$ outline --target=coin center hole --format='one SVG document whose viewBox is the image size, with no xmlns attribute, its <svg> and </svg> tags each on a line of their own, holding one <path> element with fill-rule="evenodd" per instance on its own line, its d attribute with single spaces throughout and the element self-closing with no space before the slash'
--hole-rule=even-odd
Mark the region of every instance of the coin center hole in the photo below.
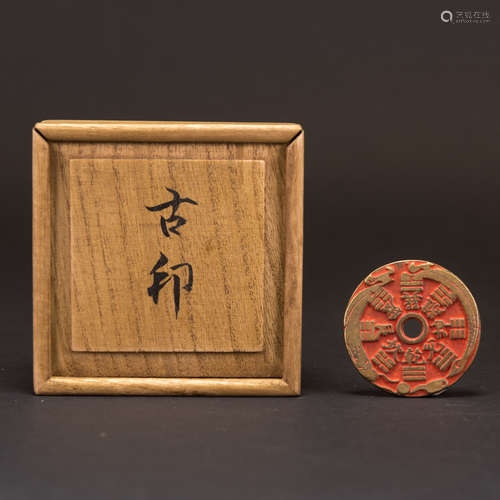
<svg viewBox="0 0 500 500">
<path fill-rule="evenodd" d="M 418 337 L 422 332 L 423 327 L 422 323 L 419 319 L 415 318 L 409 318 L 404 321 L 402 327 L 403 331 L 406 336 L 413 339 Z"/>
</svg>

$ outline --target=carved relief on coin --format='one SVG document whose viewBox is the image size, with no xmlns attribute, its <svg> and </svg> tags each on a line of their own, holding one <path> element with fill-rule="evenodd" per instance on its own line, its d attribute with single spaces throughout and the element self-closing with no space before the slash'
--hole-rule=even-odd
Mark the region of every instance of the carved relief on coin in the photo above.
<svg viewBox="0 0 500 500">
<path fill-rule="evenodd" d="M 436 264 L 417 260 L 405 260 L 389 264 L 374 271 L 357 287 L 347 306 L 344 321 L 344 330 L 346 345 L 351 358 L 360 373 L 378 387 L 399 395 L 420 396 L 439 393 L 457 381 L 469 367 L 475 357 L 480 337 L 480 322 L 477 307 L 469 290 L 456 276 Z"/>
</svg>

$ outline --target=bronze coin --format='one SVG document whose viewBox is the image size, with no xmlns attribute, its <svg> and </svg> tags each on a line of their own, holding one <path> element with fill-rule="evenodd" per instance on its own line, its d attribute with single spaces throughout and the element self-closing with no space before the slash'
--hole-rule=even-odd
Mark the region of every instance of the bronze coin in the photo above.
<svg viewBox="0 0 500 500">
<path fill-rule="evenodd" d="M 408 396 L 421 396 L 440 393 L 458 380 L 466 371 L 474 359 L 480 341 L 480 322 L 478 310 L 472 294 L 459 278 L 439 265 L 421 260 L 402 260 L 380 267 L 369 275 L 356 289 L 347 306 L 344 319 L 344 332 L 347 349 L 354 364 L 360 373 L 373 384 L 394 394 Z"/>
</svg>

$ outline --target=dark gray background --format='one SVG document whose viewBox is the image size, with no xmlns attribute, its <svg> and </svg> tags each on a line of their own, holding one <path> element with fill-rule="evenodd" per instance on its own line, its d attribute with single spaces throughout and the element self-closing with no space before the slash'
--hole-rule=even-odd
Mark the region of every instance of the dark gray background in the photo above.
<svg viewBox="0 0 500 500">
<path fill-rule="evenodd" d="M 65 1 L 25 2 L 3 3 L 0 17 L 2 181 L 1 185 L 2 339 L 0 354 L 0 497 L 5 499 L 292 498 L 499 498 L 500 428 L 498 307 L 499 169 L 500 10 L 476 0 L 468 2 L 279 2 Z M 95 119 L 243 121 L 297 121 L 306 130 L 305 241 L 303 359 L 303 397 L 297 398 L 36 397 L 31 394 L 31 127 L 37 120 L 60 119 Z M 463 379 L 440 397 L 407 400 L 385 395 L 366 383 L 353 368 L 343 345 L 342 316 L 347 300 L 357 283 L 375 267 L 404 257 L 434 260 L 461 276 L 477 299 L 483 323 L 483 337 L 477 360 Z M 489 10 L 493 20 L 489 25 L 447 25 L 440 21 L 440 11 L 442 9 Z"/>
</svg>

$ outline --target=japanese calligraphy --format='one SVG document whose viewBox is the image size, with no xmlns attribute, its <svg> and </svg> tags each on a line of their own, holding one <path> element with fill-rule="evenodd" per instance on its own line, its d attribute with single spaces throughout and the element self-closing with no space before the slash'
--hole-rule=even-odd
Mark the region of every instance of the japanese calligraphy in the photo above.
<svg viewBox="0 0 500 500">
<path fill-rule="evenodd" d="M 152 269 L 150 273 L 153 277 L 153 284 L 148 289 L 148 295 L 151 296 L 155 304 L 158 304 L 159 291 L 168 283 L 173 279 L 173 291 L 176 319 L 178 315 L 180 304 L 181 280 L 181 275 L 178 273 L 173 273 L 171 274 L 167 271 L 159 271 L 159 269 L 164 267 L 168 262 L 168 258 L 160 251 L 160 258 Z M 191 291 L 193 283 L 193 275 L 192 266 L 187 263 L 182 263 L 167 268 L 171 271 L 176 271 L 185 267 L 187 270 L 187 282 L 182 288 L 188 292 Z"/>
<path fill-rule="evenodd" d="M 168 218 L 161 216 L 161 228 L 163 233 L 166 237 L 170 237 L 170 232 L 180 236 L 178 228 L 186 224 L 187 220 L 181 216 L 176 214 L 180 204 L 185 203 L 196 205 L 198 205 L 197 202 L 189 198 L 181 198 L 177 191 L 166 187 L 164 188 L 173 195 L 173 199 L 167 202 L 151 207 L 145 206 L 146 209 L 152 212 L 162 211 L 171 207 L 171 212 Z M 168 224 L 175 224 L 169 227 Z"/>
<path fill-rule="evenodd" d="M 153 278 L 153 283 L 147 290 L 148 294 L 152 299 L 154 304 L 158 304 L 160 291 L 169 283 L 172 283 L 172 288 L 176 320 L 179 314 L 181 295 L 181 291 L 191 292 L 193 285 L 193 270 L 192 265 L 187 262 L 180 263 L 167 267 L 168 263 L 168 259 L 163 252 L 160 251 L 160 257 L 149 273 Z M 162 211 L 170 208 L 171 212 L 168 218 L 161 216 L 161 228 L 163 233 L 166 237 L 170 237 L 170 232 L 181 237 L 178 228 L 186 224 L 187 220 L 181 216 L 176 214 L 180 204 L 185 203 L 195 205 L 199 204 L 190 198 L 181 198 L 177 191 L 166 187 L 165 189 L 173 196 L 172 200 L 152 207 L 146 206 L 145 208 L 152 212 Z"/>
</svg>

